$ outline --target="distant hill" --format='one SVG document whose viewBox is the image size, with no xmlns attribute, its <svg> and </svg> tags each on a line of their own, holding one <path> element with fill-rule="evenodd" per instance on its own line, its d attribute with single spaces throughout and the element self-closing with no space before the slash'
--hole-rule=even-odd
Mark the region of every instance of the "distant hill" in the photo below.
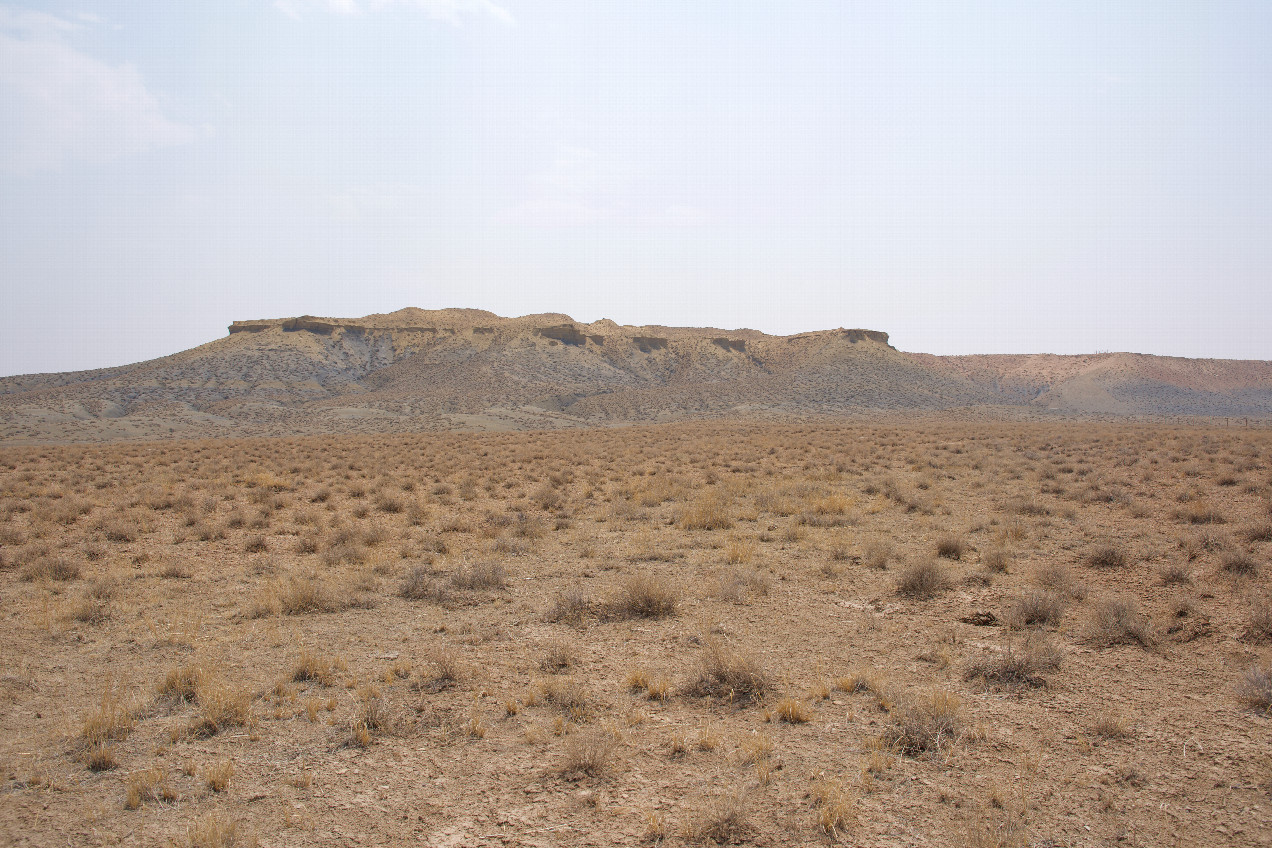
<svg viewBox="0 0 1272 848">
<path fill-rule="evenodd" d="M 647 422 L 720 415 L 843 415 L 883 411 L 993 408 L 1013 414 L 1272 416 L 1272 362 L 1197 360 L 1130 354 L 941 357 L 896 351 L 884 332 L 842 328 L 777 337 L 752 330 L 619 325 L 608 319 L 585 325 L 559 313 L 505 318 L 478 309 L 406 310 L 354 319 L 303 317 L 234 322 L 225 338 L 166 357 L 113 369 L 0 378 L 0 440 L 9 442 L 458 429 L 517 429 Z"/>
</svg>

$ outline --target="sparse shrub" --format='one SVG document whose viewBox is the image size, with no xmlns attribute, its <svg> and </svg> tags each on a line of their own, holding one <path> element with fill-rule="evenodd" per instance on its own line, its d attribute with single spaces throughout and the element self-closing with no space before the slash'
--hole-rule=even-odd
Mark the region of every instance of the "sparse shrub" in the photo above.
<svg viewBox="0 0 1272 848">
<path fill-rule="evenodd" d="M 883 742 L 901 755 L 914 756 L 927 752 L 938 752 L 954 744 L 961 737 L 965 723 L 964 713 L 959 698 L 950 692 L 934 691 L 923 696 L 908 698 L 892 711 L 890 724 L 883 734 Z"/>
<path fill-rule="evenodd" d="M 576 625 L 580 624 L 595 613 L 595 605 L 578 587 L 572 587 L 557 594 L 551 607 L 545 615 L 545 619 L 550 622 L 567 623 Z"/>
<path fill-rule="evenodd" d="M 1272 712 L 1272 664 L 1265 666 L 1253 665 L 1246 671 L 1237 685 L 1237 695 L 1243 704 L 1252 709 L 1266 713 Z"/>
<path fill-rule="evenodd" d="M 793 724 L 806 723 L 812 718 L 811 710 L 797 699 L 787 697 L 782 699 L 777 703 L 775 713 L 782 722 Z"/>
<path fill-rule="evenodd" d="M 688 687 L 688 693 L 695 696 L 720 698 L 730 702 L 753 703 L 762 699 L 773 687 L 768 674 L 753 657 L 733 651 L 717 641 L 712 640 L 706 644 L 700 674 Z"/>
<path fill-rule="evenodd" d="M 566 716 L 576 721 L 581 721 L 587 718 L 589 713 L 589 698 L 586 690 L 572 678 L 552 678 L 547 681 L 544 691 L 544 698 L 559 709 Z"/>
<path fill-rule="evenodd" d="M 187 843 L 189 848 L 256 848 L 258 841 L 240 830 L 238 823 L 216 814 L 211 814 L 187 830 Z"/>
<path fill-rule="evenodd" d="M 751 822 L 744 798 L 738 794 L 728 794 L 713 799 L 685 829 L 684 835 L 689 841 L 731 845 L 744 843 L 754 835 L 756 828 Z"/>
<path fill-rule="evenodd" d="M 1087 635 L 1090 641 L 1101 647 L 1109 647 L 1121 644 L 1131 644 L 1146 648 L 1152 647 L 1155 643 L 1148 620 L 1139 612 L 1134 601 L 1128 598 L 1107 598 L 1096 603 L 1091 611 Z"/>
<path fill-rule="evenodd" d="M 955 560 L 961 560 L 964 554 L 965 548 L 963 541 L 953 534 L 946 534 L 939 538 L 936 544 L 937 556 Z"/>
<path fill-rule="evenodd" d="M 416 565 L 409 570 L 398 593 L 403 598 L 410 600 L 422 600 L 444 605 L 451 600 L 451 592 L 447 584 L 432 576 L 430 569 L 424 566 Z"/>
<path fill-rule="evenodd" d="M 1239 576 L 1254 576 L 1258 570 L 1258 564 L 1252 556 L 1242 551 L 1226 553 L 1221 559 L 1220 565 L 1225 572 Z"/>
<path fill-rule="evenodd" d="M 245 552 L 250 553 L 264 553 L 268 551 L 268 545 L 264 535 L 253 535 L 248 538 L 244 545 Z"/>
<path fill-rule="evenodd" d="M 1007 573 L 1010 561 L 1010 557 L 1006 549 L 998 546 L 987 551 L 982 557 L 981 562 L 983 567 L 987 572 L 1001 574 Z"/>
<path fill-rule="evenodd" d="M 867 567 L 877 570 L 885 570 L 892 555 L 892 545 L 886 541 L 874 540 L 866 547 L 863 562 Z"/>
<path fill-rule="evenodd" d="M 614 737 L 606 732 L 595 732 L 571 737 L 566 743 L 564 760 L 559 769 L 561 775 L 569 779 L 576 779 L 584 776 L 599 777 L 608 771 L 616 744 Z"/>
<path fill-rule="evenodd" d="M 278 595 L 281 612 L 287 615 L 297 615 L 332 612 L 347 608 L 353 605 L 351 598 L 334 590 L 323 579 L 315 577 L 292 577 L 283 585 Z"/>
<path fill-rule="evenodd" d="M 771 588 L 771 579 L 763 573 L 755 569 L 745 570 L 732 570 L 721 576 L 716 596 L 721 600 L 733 603 L 744 603 L 750 595 L 767 595 Z"/>
<path fill-rule="evenodd" d="M 648 574 L 639 574 L 628 577 L 606 604 L 605 611 L 608 617 L 618 619 L 646 618 L 651 619 L 667 617 L 676 614 L 679 597 L 678 590 L 668 582 Z"/>
<path fill-rule="evenodd" d="M 949 588 L 950 580 L 945 568 L 938 562 L 929 560 L 922 560 L 903 569 L 897 580 L 896 587 L 898 594 L 915 599 L 924 600 L 933 598 Z"/>
<path fill-rule="evenodd" d="M 1020 628 L 1039 626 L 1057 626 L 1062 618 L 1065 607 L 1064 599 L 1059 593 L 1048 590 L 1028 590 L 1010 599 L 1003 617 L 1009 627 Z"/>
<path fill-rule="evenodd" d="M 1095 568 L 1110 569 L 1123 568 L 1127 562 L 1127 555 L 1123 548 L 1114 544 L 1105 544 L 1095 548 L 1086 557 L 1087 564 Z"/>
<path fill-rule="evenodd" d="M 1003 652 L 979 658 L 968 663 L 963 676 L 968 680 L 982 681 L 987 686 L 1013 689 L 1042 686 L 1046 684 L 1044 673 L 1058 669 L 1062 659 L 1059 649 L 1048 639 L 1038 636 L 1027 639 L 1021 646 L 1008 646 Z"/>
<path fill-rule="evenodd" d="M 68 581 L 80 578 L 81 572 L 80 566 L 61 556 L 45 555 L 36 558 L 24 564 L 19 571 L 19 579 L 26 582 L 32 582 L 40 580 Z"/>
<path fill-rule="evenodd" d="M 504 567 L 497 563 L 478 563 L 459 568 L 450 577 L 451 586 L 459 590 L 480 590 L 505 589 L 507 585 L 507 573 Z"/>
</svg>

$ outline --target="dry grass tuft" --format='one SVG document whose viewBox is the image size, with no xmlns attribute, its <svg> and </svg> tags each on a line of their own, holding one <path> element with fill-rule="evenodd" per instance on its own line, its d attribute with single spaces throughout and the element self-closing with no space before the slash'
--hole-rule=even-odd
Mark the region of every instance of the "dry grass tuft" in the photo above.
<svg viewBox="0 0 1272 848">
<path fill-rule="evenodd" d="M 654 619 L 675 615 L 679 601 L 679 593 L 676 587 L 666 581 L 648 574 L 639 574 L 628 577 L 605 605 L 604 610 L 607 617 L 615 619 L 633 619 L 637 618 Z"/>
<path fill-rule="evenodd" d="M 1258 564 L 1252 556 L 1244 552 L 1238 551 L 1224 554 L 1220 562 L 1221 569 L 1230 574 L 1243 577 L 1256 575 L 1258 571 Z"/>
<path fill-rule="evenodd" d="M 1062 660 L 1061 651 L 1049 640 L 1040 636 L 1032 636 L 1019 646 L 1009 646 L 1002 652 L 973 660 L 965 667 L 964 676 L 968 681 L 979 681 L 990 687 L 1000 687 L 1008 689 L 1035 688 L 1047 685 L 1043 674 L 1058 669 Z"/>
<path fill-rule="evenodd" d="M 564 760 L 558 770 L 559 775 L 568 779 L 578 779 L 584 777 L 600 777 L 609 771 L 617 742 L 611 734 L 604 732 L 594 732 L 583 735 L 571 736 L 565 747 Z"/>
<path fill-rule="evenodd" d="M 1008 626 L 1016 629 L 1039 626 L 1058 626 L 1063 616 L 1066 606 L 1063 596 L 1056 592 L 1048 590 L 1026 590 L 1025 592 L 1010 599 L 1002 618 Z"/>
<path fill-rule="evenodd" d="M 1086 563 L 1092 567 L 1104 569 L 1113 569 L 1125 567 L 1127 561 L 1127 555 L 1123 547 L 1113 544 L 1106 544 L 1094 548 L 1086 557 Z"/>
<path fill-rule="evenodd" d="M 684 837 L 690 842 L 722 844 L 741 844 L 747 842 L 757 831 L 750 819 L 745 799 L 739 794 L 729 794 L 712 799 L 685 828 Z"/>
<path fill-rule="evenodd" d="M 687 688 L 687 693 L 698 697 L 716 697 L 732 703 L 748 704 L 758 702 L 772 690 L 772 683 L 768 674 L 753 657 L 733 651 L 717 641 L 711 639 L 705 647 L 700 675 Z"/>
<path fill-rule="evenodd" d="M 1146 649 L 1152 647 L 1156 642 L 1147 618 L 1139 613 L 1136 603 L 1131 598 L 1106 598 L 1093 605 L 1086 633 L 1088 640 L 1100 647 L 1109 647 L 1122 644 L 1137 645 Z"/>
<path fill-rule="evenodd" d="M 934 598 L 949 588 L 951 582 L 946 569 L 938 561 L 925 560 L 912 564 L 903 569 L 896 582 L 896 590 L 898 594 L 914 599 L 923 600 Z"/>
<path fill-rule="evenodd" d="M 125 808 L 131 810 L 138 810 L 143 804 L 156 802 L 171 803 L 179 798 L 168 782 L 167 770 L 160 766 L 156 766 L 130 775 L 127 781 Z"/>
<path fill-rule="evenodd" d="M 551 607 L 545 615 L 545 620 L 552 622 L 579 625 L 597 613 L 596 605 L 578 587 L 572 587 L 557 594 Z"/>
<path fill-rule="evenodd" d="M 1265 666 L 1253 665 L 1246 671 L 1237 685 L 1236 693 L 1240 701 L 1249 708 L 1266 713 L 1272 713 L 1272 664 Z"/>
<path fill-rule="evenodd" d="M 939 752 L 953 745 L 961 738 L 965 725 L 965 718 L 960 699 L 954 694 L 943 691 L 935 691 L 922 696 L 909 698 L 902 701 L 891 713 L 891 723 L 882 736 L 884 743 L 901 755 L 916 756 L 926 752 Z"/>
</svg>

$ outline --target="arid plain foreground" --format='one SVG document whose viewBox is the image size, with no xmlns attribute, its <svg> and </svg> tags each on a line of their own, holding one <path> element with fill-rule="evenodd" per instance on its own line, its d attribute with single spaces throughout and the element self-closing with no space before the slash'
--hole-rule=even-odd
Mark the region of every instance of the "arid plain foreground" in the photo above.
<svg viewBox="0 0 1272 848">
<path fill-rule="evenodd" d="M 1272 845 L 1272 604 L 1272 431 L 1099 424 L 880 422 L 807 426 L 709 423 L 553 432 L 325 437 L 18 448 L 0 450 L 0 770 L 0 840 L 13 845 L 611 845 L 654 844 L 1066 846 Z"/>
</svg>

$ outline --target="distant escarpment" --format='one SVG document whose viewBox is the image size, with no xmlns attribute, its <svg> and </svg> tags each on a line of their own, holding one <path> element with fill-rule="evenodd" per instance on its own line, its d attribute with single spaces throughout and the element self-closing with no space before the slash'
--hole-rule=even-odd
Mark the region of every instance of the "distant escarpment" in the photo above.
<svg viewBox="0 0 1272 848">
<path fill-rule="evenodd" d="M 890 410 L 931 410 L 991 406 L 1043 414 L 1175 415 L 1272 415 L 1272 367 L 1269 363 L 1179 359 L 1123 354 L 1082 357 L 1030 356 L 940 357 L 896 351 L 886 333 L 864 329 L 834 329 L 775 337 L 755 330 L 621 325 L 607 319 L 585 324 L 557 312 L 506 318 L 479 309 L 407 310 L 350 319 L 307 316 L 234 322 L 223 339 L 158 359 L 114 369 L 0 378 L 0 441 L 25 441 L 356 432 L 473 428 L 544 428 L 665 421 L 697 416 L 746 415 L 841 415 Z"/>
</svg>

